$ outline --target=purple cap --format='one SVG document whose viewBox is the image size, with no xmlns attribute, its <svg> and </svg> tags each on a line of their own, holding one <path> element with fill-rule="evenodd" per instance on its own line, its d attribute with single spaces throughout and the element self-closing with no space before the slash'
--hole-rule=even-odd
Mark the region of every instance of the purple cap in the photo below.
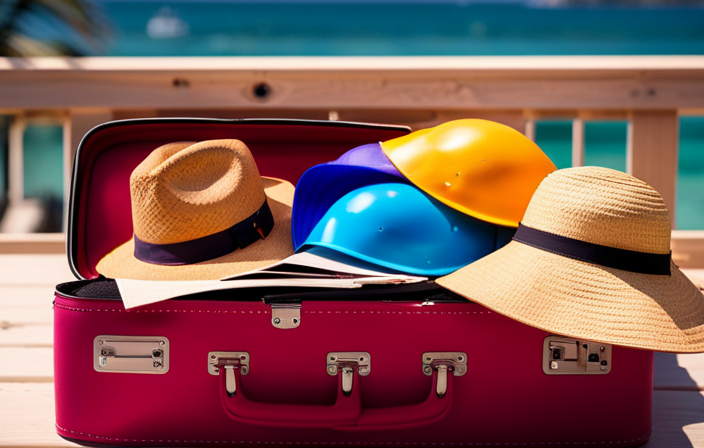
<svg viewBox="0 0 704 448">
<path fill-rule="evenodd" d="M 334 161 L 314 166 L 306 171 L 298 181 L 295 191 L 292 214 L 292 234 L 294 247 L 298 249 L 330 207 L 342 197 L 355 189 L 374 184 L 395 182 L 410 183 L 396 168 L 384 153 L 379 143 L 373 143 L 351 149 Z"/>
</svg>

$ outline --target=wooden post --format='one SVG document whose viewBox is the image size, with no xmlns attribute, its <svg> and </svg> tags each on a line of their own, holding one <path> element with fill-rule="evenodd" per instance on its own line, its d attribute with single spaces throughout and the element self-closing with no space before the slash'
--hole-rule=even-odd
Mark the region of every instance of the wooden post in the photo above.
<svg viewBox="0 0 704 448">
<path fill-rule="evenodd" d="M 535 141 L 536 135 L 536 123 L 535 119 L 531 118 L 525 120 L 525 128 L 524 133 L 530 140 Z"/>
<path fill-rule="evenodd" d="M 678 154 L 678 132 L 679 126 L 677 110 L 666 110 L 664 111 L 633 111 L 628 129 L 627 164 L 627 172 L 632 175 L 646 182 L 658 191 L 663 198 L 669 210 L 673 229 L 675 228 L 675 209 Z"/>
<path fill-rule="evenodd" d="M 26 128 L 26 118 L 22 115 L 15 115 L 12 120 L 9 131 L 8 171 L 8 197 L 10 204 L 20 204 L 24 199 L 24 177 L 23 154 L 24 132 Z"/>
<path fill-rule="evenodd" d="M 584 166 L 584 150 L 585 146 L 584 129 L 584 120 L 580 118 L 573 119 L 572 134 L 572 166 L 577 167 Z"/>
</svg>

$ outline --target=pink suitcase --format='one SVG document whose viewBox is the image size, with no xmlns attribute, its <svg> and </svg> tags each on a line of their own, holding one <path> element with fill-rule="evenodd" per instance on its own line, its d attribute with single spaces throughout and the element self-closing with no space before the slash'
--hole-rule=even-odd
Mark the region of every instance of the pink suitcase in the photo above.
<svg viewBox="0 0 704 448">
<path fill-rule="evenodd" d="M 409 131 L 402 127 L 307 121 L 158 119 L 112 122 L 94 129 L 81 142 L 74 167 L 68 241 L 69 262 L 79 281 L 58 285 L 55 301 L 55 371 L 57 432 L 66 439 L 90 446 L 322 445 L 449 446 L 637 446 L 649 441 L 653 366 L 652 352 L 565 338 L 525 326 L 444 290 L 433 283 L 347 291 L 310 291 L 285 288 L 229 291 L 191 296 L 129 310 L 123 308 L 115 283 L 96 274 L 98 259 L 131 236 L 128 177 L 133 169 L 151 150 L 168 141 L 240 138 L 250 147 L 262 174 L 295 181 L 308 166 L 333 159 L 356 145 L 393 138 Z"/>
</svg>

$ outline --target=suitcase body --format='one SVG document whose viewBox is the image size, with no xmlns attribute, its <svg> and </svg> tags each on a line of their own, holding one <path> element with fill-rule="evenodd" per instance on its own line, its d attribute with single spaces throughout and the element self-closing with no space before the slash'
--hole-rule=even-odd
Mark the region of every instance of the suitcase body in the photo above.
<svg viewBox="0 0 704 448">
<path fill-rule="evenodd" d="M 284 146 L 308 156 L 307 166 L 332 159 L 356 145 L 392 138 L 407 131 L 400 128 L 302 122 L 252 122 L 147 120 L 114 124 L 91 132 L 82 143 L 76 161 L 70 217 L 69 258 L 76 275 L 88 280 L 59 285 L 55 300 L 55 374 L 57 431 L 62 437 L 85 445 L 136 446 L 272 445 L 497 446 L 636 446 L 647 442 L 650 433 L 653 352 L 569 340 L 519 323 L 429 284 L 337 293 L 303 292 L 285 295 L 255 290 L 206 294 L 125 310 L 111 281 L 96 279 L 95 264 L 107 252 L 131 236 L 128 179 L 133 168 L 155 147 L 168 141 L 239 137 L 249 145 L 263 175 L 277 175 L 275 163 L 268 167 L 266 159 Z M 571 368 L 582 374 L 559 374 Z"/>
</svg>

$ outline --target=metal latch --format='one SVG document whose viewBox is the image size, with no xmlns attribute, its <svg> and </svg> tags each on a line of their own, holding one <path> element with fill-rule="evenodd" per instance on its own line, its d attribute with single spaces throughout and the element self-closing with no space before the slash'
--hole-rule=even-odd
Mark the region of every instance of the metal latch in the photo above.
<svg viewBox="0 0 704 448">
<path fill-rule="evenodd" d="M 109 372 L 155 374 L 163 374 L 169 371 L 169 341 L 166 337 L 152 336 L 124 336 L 102 335 L 94 338 L 94 369 L 99 372 Z"/>
<path fill-rule="evenodd" d="M 284 329 L 290 329 L 297 328 L 300 324 L 300 317 L 301 303 L 271 303 L 272 315 L 272 324 L 275 328 Z"/>
<path fill-rule="evenodd" d="M 467 371 L 467 355 L 463 352 L 425 352 L 422 357 L 423 373 L 428 376 L 432 375 L 433 370 L 437 370 L 438 374 L 437 379 L 436 392 L 439 397 L 443 397 L 447 390 L 447 373 L 452 372 L 453 376 L 463 376 Z"/>
<path fill-rule="evenodd" d="M 612 345 L 580 340 L 553 335 L 548 337 L 544 340 L 543 355 L 543 372 L 548 375 L 585 375 L 608 374 L 611 369 L 611 361 Z"/>
<path fill-rule="evenodd" d="M 225 352 L 215 351 L 208 353 L 208 373 L 215 376 L 219 375 L 220 369 L 224 367 L 226 378 L 226 389 L 229 395 L 235 395 L 236 391 L 236 385 L 234 369 L 239 369 L 242 376 L 249 374 L 249 366 L 250 358 L 248 352 Z"/>
<path fill-rule="evenodd" d="M 332 352 L 327 354 L 327 371 L 329 375 L 336 376 L 338 372 L 342 372 L 342 390 L 344 395 L 348 396 L 352 390 L 355 369 L 360 376 L 365 376 L 369 375 L 371 368 L 371 358 L 369 352 Z"/>
</svg>

